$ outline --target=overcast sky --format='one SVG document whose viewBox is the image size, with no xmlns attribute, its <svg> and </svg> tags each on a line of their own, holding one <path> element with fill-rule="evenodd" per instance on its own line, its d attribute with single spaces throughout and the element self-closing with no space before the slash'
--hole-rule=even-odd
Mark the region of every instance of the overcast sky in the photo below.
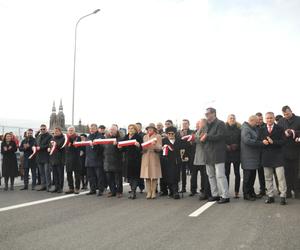
<svg viewBox="0 0 300 250">
<path fill-rule="evenodd" d="M 296 113 L 300 114 L 299 99 L 300 61 L 300 1 L 296 0 L 222 0 L 107 0 L 103 1 L 89 0 L 50 1 L 36 0 L 0 0 L 0 82 L 1 86 L 0 109 L 0 117 L 33 120 L 48 123 L 53 100 L 58 104 L 62 97 L 67 124 L 71 122 L 74 38 L 74 27 L 78 18 L 100 8 L 100 12 L 85 19 L 78 25 L 75 122 L 80 118 L 84 124 L 93 122 L 106 124 L 117 123 L 122 126 L 134 122 L 140 121 L 144 123 L 163 121 L 167 119 L 179 120 L 188 117 L 193 123 L 204 115 L 204 107 L 213 106 L 217 108 L 219 117 L 225 119 L 229 113 L 235 113 L 241 122 L 257 111 L 265 112 L 270 110 L 279 113 L 283 105 L 289 104 Z"/>
</svg>

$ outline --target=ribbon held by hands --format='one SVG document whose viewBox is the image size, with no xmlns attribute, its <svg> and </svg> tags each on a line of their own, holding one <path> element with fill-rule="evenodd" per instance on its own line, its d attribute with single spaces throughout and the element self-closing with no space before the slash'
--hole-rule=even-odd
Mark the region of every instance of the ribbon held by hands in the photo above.
<svg viewBox="0 0 300 250">
<path fill-rule="evenodd" d="M 189 142 L 196 140 L 195 139 L 195 135 L 193 134 L 191 135 L 187 135 L 182 137 L 181 140 L 185 140 Z"/>
<path fill-rule="evenodd" d="M 90 141 L 86 141 L 74 142 L 73 145 L 75 147 L 90 146 L 92 143 L 92 141 L 88 140 Z"/>
<path fill-rule="evenodd" d="M 65 147 L 69 141 L 69 139 L 67 135 L 68 134 L 64 134 L 64 136 L 65 140 L 63 145 L 62 145 L 61 149 Z"/>
<path fill-rule="evenodd" d="M 116 142 L 116 138 L 111 138 L 107 139 L 96 139 L 93 141 L 93 145 L 101 145 L 114 144 Z"/>
<path fill-rule="evenodd" d="M 51 141 L 52 146 L 50 151 L 49 154 L 50 155 L 52 155 L 56 149 L 57 143 L 55 141 Z"/>
<path fill-rule="evenodd" d="M 151 139 L 148 141 L 141 144 L 141 145 L 143 149 L 148 147 L 152 145 L 152 143 L 157 141 L 157 138 L 152 138 L 154 139 Z"/>
<path fill-rule="evenodd" d="M 118 144 L 119 147 L 134 146 L 136 143 L 137 142 L 136 139 L 132 139 L 134 140 L 128 140 L 120 142 Z"/>
<path fill-rule="evenodd" d="M 291 136 L 292 133 L 292 137 L 294 140 L 296 137 L 295 131 L 292 129 L 287 129 L 285 132 L 286 137 L 287 137 Z"/>
<path fill-rule="evenodd" d="M 173 148 L 169 145 L 165 144 L 167 145 L 164 145 L 162 149 L 163 149 L 163 156 L 168 156 L 169 151 L 173 151 Z"/>
<path fill-rule="evenodd" d="M 29 156 L 29 159 L 33 159 L 32 158 L 37 152 L 38 151 L 36 146 L 33 146 L 32 149 L 33 153 Z"/>
</svg>

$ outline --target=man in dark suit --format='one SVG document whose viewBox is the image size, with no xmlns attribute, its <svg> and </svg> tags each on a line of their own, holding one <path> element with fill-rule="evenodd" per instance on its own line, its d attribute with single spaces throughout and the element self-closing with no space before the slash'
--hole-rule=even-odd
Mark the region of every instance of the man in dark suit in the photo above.
<svg viewBox="0 0 300 250">
<path fill-rule="evenodd" d="M 267 112 L 265 116 L 266 126 L 260 130 L 259 138 L 263 143 L 261 163 L 264 168 L 265 181 L 267 189 L 267 194 L 268 198 L 265 202 L 268 204 L 275 202 L 274 196 L 273 177 L 274 171 L 275 171 L 278 179 L 280 195 L 281 198 L 280 203 L 282 205 L 286 205 L 286 189 L 287 191 L 284 169 L 283 164 L 284 166 L 283 153 L 282 148 L 285 142 L 283 128 L 279 127 L 275 122 L 275 116 L 273 112 Z"/>
<path fill-rule="evenodd" d="M 287 198 L 293 197 L 291 192 L 293 189 L 296 198 L 300 199 L 300 186 L 299 171 L 299 167 L 300 143 L 295 142 L 296 136 L 300 134 L 300 117 L 294 114 L 289 106 L 285 106 L 282 108 L 283 116 L 284 116 L 280 121 L 279 119 L 278 125 L 284 129 L 286 139 L 286 143 L 283 148 L 284 160 L 285 174 L 287 185 Z"/>
</svg>

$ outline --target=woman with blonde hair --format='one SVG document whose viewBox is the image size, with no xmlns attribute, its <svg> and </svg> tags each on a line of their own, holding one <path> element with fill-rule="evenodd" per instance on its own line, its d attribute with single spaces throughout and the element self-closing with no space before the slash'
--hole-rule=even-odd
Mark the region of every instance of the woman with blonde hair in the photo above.
<svg viewBox="0 0 300 250">
<path fill-rule="evenodd" d="M 138 129 L 136 125 L 131 123 L 128 127 L 128 133 L 123 139 L 123 141 L 134 140 L 136 140 L 135 144 L 130 146 L 122 147 L 122 152 L 124 153 L 123 164 L 123 176 L 128 179 L 128 181 L 130 184 L 131 189 L 131 193 L 129 197 L 127 198 L 132 199 L 136 199 L 136 191 L 140 178 L 141 163 L 142 149 L 141 145 L 144 139 L 140 137 L 138 133 Z"/>
<path fill-rule="evenodd" d="M 149 144 L 144 146 L 143 151 L 141 169 L 141 173 L 140 177 L 146 179 L 147 199 L 156 199 L 156 192 L 157 180 L 162 177 L 160 159 L 160 152 L 162 149 L 162 137 L 158 134 L 156 129 L 155 124 L 152 123 L 146 128 L 147 132 L 143 139 L 144 143 L 149 142 Z"/>
</svg>

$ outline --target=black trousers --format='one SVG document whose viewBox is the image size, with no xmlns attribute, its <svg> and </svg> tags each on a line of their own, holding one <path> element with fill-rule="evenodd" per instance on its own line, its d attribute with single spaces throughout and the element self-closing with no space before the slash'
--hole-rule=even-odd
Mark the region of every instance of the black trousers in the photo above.
<svg viewBox="0 0 300 250">
<path fill-rule="evenodd" d="M 285 166 L 284 164 L 285 175 L 287 187 L 287 193 L 290 194 L 292 190 L 295 192 L 295 195 L 300 195 L 300 180 L 298 176 L 299 166 L 298 167 L 299 161 L 299 159 L 284 159 Z"/>
<path fill-rule="evenodd" d="M 123 193 L 122 175 L 122 172 L 106 172 L 106 174 L 108 182 L 109 188 L 110 188 L 110 192 L 114 194 L 119 193 L 119 194 Z"/>
<path fill-rule="evenodd" d="M 244 196 L 247 195 L 251 195 L 255 194 L 254 190 L 254 186 L 256 175 L 256 169 L 252 170 L 248 170 L 244 169 L 243 172 L 243 190 Z"/>
<path fill-rule="evenodd" d="M 53 177 L 55 188 L 57 190 L 62 190 L 64 185 L 64 165 L 52 165 Z"/>
<path fill-rule="evenodd" d="M 29 182 L 29 171 L 31 168 L 32 182 L 32 187 L 34 188 L 36 185 L 37 173 L 37 169 L 36 167 L 32 167 L 30 168 L 24 168 L 24 185 L 27 186 L 28 186 Z"/>
<path fill-rule="evenodd" d="M 128 181 L 130 185 L 131 189 L 132 192 L 133 190 L 135 193 L 138 186 L 140 179 L 141 178 L 128 178 Z"/>
<path fill-rule="evenodd" d="M 206 166 L 204 165 L 192 165 L 190 171 L 191 169 L 191 193 L 196 193 L 198 185 L 197 184 L 198 176 L 198 172 L 200 172 L 201 181 L 200 186 L 200 192 L 203 193 L 208 197 L 212 196 L 211 195 L 210 186 L 208 178 L 206 171 Z"/>
<path fill-rule="evenodd" d="M 180 175 L 182 187 L 182 190 L 186 190 L 186 184 L 187 176 L 186 172 L 187 174 L 187 169 L 190 169 L 189 164 L 189 162 L 182 162 L 182 164 L 180 166 Z"/>
<path fill-rule="evenodd" d="M 240 185 L 240 178 L 241 180 L 240 173 L 240 163 L 239 161 L 237 162 L 226 162 L 225 165 L 225 174 L 227 178 L 228 184 L 229 186 L 230 180 L 231 164 L 233 164 L 235 177 L 235 193 L 239 193 Z"/>
<path fill-rule="evenodd" d="M 257 171 L 258 173 L 260 188 L 260 192 L 264 192 L 266 191 L 265 182 L 264 167 L 260 166 Z"/>
<path fill-rule="evenodd" d="M 93 192 L 97 190 L 95 189 L 99 189 L 100 192 L 103 192 L 105 188 L 106 183 L 106 178 L 103 166 L 99 166 L 97 167 L 87 167 L 87 174 L 90 186 L 90 190 Z"/>
<path fill-rule="evenodd" d="M 75 188 L 79 190 L 80 189 L 80 185 L 81 179 L 82 170 L 76 170 L 72 171 L 68 171 L 67 174 L 67 178 L 69 189 L 74 189 L 74 180 L 75 177 Z M 73 179 L 73 171 L 74 173 L 74 177 Z"/>
<path fill-rule="evenodd" d="M 174 182 L 172 183 L 168 183 L 167 186 L 171 195 L 177 194 L 178 192 L 178 182 Z"/>
<path fill-rule="evenodd" d="M 145 185 L 144 180 L 145 179 L 139 178 L 138 182 L 138 186 L 141 191 L 145 189 Z"/>
</svg>

